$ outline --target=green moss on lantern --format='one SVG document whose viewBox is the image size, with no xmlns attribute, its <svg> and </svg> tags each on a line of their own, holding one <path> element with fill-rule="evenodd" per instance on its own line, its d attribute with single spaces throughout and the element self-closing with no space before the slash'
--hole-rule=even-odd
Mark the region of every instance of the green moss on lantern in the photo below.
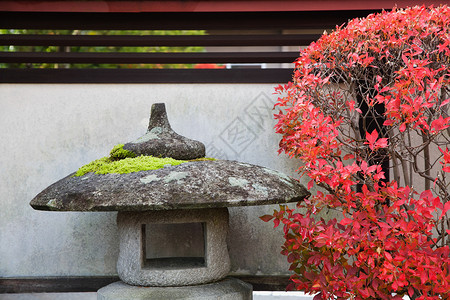
<svg viewBox="0 0 450 300">
<path fill-rule="evenodd" d="M 114 146 L 112 150 L 110 152 L 110 158 L 114 160 L 115 159 L 122 159 L 130 157 L 132 158 L 136 157 L 136 154 L 131 151 L 124 149 L 123 150 L 124 144 L 119 144 L 115 146 Z"/>
<path fill-rule="evenodd" d="M 124 144 L 119 144 L 112 148 L 109 157 L 104 157 L 93 161 L 85 165 L 78 169 L 74 176 L 81 176 L 87 173 L 92 172 L 98 174 L 116 173 L 121 174 L 150 170 L 156 170 L 168 165 L 178 165 L 187 162 L 186 160 L 178 160 L 171 158 L 161 158 L 150 156 L 146 156 L 142 155 L 137 157 L 136 154 L 131 151 L 123 149 Z M 212 158 L 199 158 L 192 161 L 216 160 Z"/>
<path fill-rule="evenodd" d="M 105 157 L 94 161 L 82 167 L 76 172 L 75 176 L 81 176 L 87 173 L 92 172 L 99 174 L 117 173 L 120 174 L 129 173 L 148 170 L 154 170 L 162 168 L 167 165 L 178 165 L 187 161 L 180 160 L 176 160 L 172 158 L 160 158 L 149 156 L 141 156 L 133 158 L 129 157 L 118 160 L 113 160 L 109 157 Z"/>
</svg>

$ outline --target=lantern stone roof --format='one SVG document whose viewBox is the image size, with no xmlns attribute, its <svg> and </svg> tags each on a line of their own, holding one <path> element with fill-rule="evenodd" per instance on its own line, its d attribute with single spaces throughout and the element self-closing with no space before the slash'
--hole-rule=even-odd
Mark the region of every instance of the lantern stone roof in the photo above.
<svg viewBox="0 0 450 300">
<path fill-rule="evenodd" d="M 88 173 L 82 176 L 67 176 L 47 188 L 35 197 L 31 202 L 31 207 L 40 210 L 79 211 L 133 211 L 206 208 L 244 206 L 296 202 L 301 200 L 308 196 L 309 192 L 296 180 L 282 173 L 259 166 L 233 161 L 217 160 L 215 161 L 196 161 L 184 163 L 176 166 L 169 166 L 156 170 L 142 171 L 125 174 L 100 174 Z"/>
</svg>

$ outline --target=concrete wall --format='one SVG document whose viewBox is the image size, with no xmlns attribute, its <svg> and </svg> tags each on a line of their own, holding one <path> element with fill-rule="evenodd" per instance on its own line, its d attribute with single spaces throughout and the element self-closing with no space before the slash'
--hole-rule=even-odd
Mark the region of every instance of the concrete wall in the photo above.
<svg viewBox="0 0 450 300">
<path fill-rule="evenodd" d="M 83 164 L 107 155 L 114 145 L 134 140 L 146 132 L 151 104 L 165 101 L 171 126 L 178 133 L 204 142 L 209 156 L 258 164 L 294 175 L 297 166 L 285 157 L 277 154 L 279 138 L 273 132 L 272 106 L 276 98 L 271 84 L 191 84 L 165 85 L 129 84 L 113 85 L 41 84 L 37 85 L 19 84 L 0 84 L 0 135 L 1 139 L 0 176 L 0 277 L 45 276 L 88 276 L 115 275 L 118 246 L 115 213 L 42 212 L 33 210 L 29 205 L 29 201 L 44 188 L 74 171 Z M 282 241 L 281 230 L 274 230 L 272 224 L 263 222 L 257 217 L 273 211 L 273 207 L 231 208 L 229 244 L 233 274 L 288 274 L 285 259 L 279 252 Z"/>
</svg>

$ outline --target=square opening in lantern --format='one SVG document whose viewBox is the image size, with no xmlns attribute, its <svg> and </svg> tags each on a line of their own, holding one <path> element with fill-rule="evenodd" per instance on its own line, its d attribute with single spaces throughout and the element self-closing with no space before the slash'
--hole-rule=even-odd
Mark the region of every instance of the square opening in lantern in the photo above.
<svg viewBox="0 0 450 300">
<path fill-rule="evenodd" d="M 155 268 L 172 269 L 206 267 L 205 253 L 206 251 L 206 223 L 196 222 L 198 223 L 166 223 L 162 224 L 158 223 L 142 224 L 142 264 L 143 268 L 153 269 Z"/>
</svg>

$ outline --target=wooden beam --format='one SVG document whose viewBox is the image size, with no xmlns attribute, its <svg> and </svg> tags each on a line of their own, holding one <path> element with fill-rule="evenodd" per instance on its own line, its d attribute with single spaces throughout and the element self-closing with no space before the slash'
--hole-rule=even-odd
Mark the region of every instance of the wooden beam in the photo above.
<svg viewBox="0 0 450 300">
<path fill-rule="evenodd" d="M 185 52 L 167 53 L 113 52 L 115 53 L 97 52 L 0 52 L 0 62 L 7 63 L 69 63 L 73 64 L 80 63 L 111 64 L 176 64 L 211 63 L 292 63 L 298 56 L 299 52 L 212 52 L 190 53 Z"/>
<path fill-rule="evenodd" d="M 121 280 L 115 276 L 107 276 L 105 277 L 49 277 L 27 278 L 0 278 L 0 294 L 13 293 L 61 293 L 84 292 L 95 292 L 99 289 L 109 284 Z M 230 276 L 252 284 L 254 291 L 284 291 L 289 281 L 289 276 Z"/>
<path fill-rule="evenodd" d="M 182 12 L 167 13 L 163 12 L 155 13 L 148 12 L 136 13 L 108 13 L 84 12 L 80 13 L 68 12 L 13 12 L 0 10 L 0 28 L 7 29 L 63 29 L 120 30 L 149 30 L 153 29 L 164 30 L 179 30 L 183 29 L 198 30 L 272 30 L 295 29 L 334 29 L 337 25 L 341 25 L 354 17 L 364 17 L 377 10 L 326 11 L 261 12 L 194 12 L 190 13 Z"/>
<path fill-rule="evenodd" d="M 13 293 L 51 293 L 55 292 L 59 293 L 80 292 L 95 292 L 102 287 L 120 280 L 117 276 L 112 276 L 108 277 L 51 277 L 29 278 L 0 278 L 0 294 Z"/>
<path fill-rule="evenodd" d="M 270 83 L 274 84 L 285 83 L 292 79 L 292 69 L 12 69 L 0 68 L 0 83 L 93 83 L 113 83 L 117 84 L 124 83 L 136 84 L 147 83 Z"/>
<path fill-rule="evenodd" d="M 138 46 L 299 46 L 308 45 L 312 42 L 320 38 L 321 34 L 296 34 L 276 35 L 272 34 L 244 35 L 43 35 L 21 34 L 5 34 L 0 36 L 0 45 L 33 46 L 125 46 L 129 47 Z"/>
<path fill-rule="evenodd" d="M 186 12 L 192 12 L 259 11 L 305 11 L 338 10 L 375 9 L 391 9 L 395 6 L 401 7 L 417 5 L 440 5 L 443 1 L 423 0 L 380 0 L 376 1 L 334 0 L 304 0 L 300 1 L 296 0 L 266 0 L 262 1 L 246 0 L 162 0 L 121 1 L 117 0 L 111 1 L 102 0 L 92 1 L 68 0 L 64 1 L 58 0 L 47 1 L 5 0 L 1 2 L 2 9 L 12 11 L 42 11 L 65 12 L 69 11 L 74 12 Z"/>
<path fill-rule="evenodd" d="M 231 276 L 233 277 L 249 283 L 253 286 L 253 291 L 286 291 L 286 288 L 289 283 L 289 276 L 285 275 L 286 276 L 249 276 Z"/>
</svg>

